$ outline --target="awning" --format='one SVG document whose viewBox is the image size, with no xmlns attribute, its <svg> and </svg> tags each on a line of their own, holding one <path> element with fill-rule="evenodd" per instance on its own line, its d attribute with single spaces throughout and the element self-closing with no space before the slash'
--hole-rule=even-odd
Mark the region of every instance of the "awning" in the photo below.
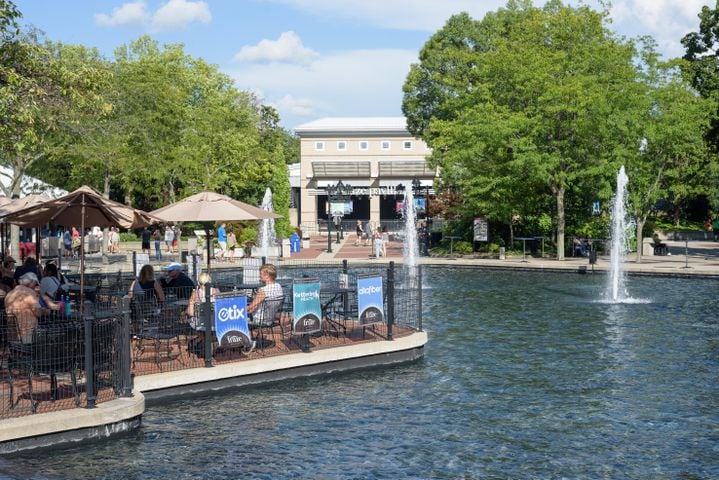
<svg viewBox="0 0 719 480">
<path fill-rule="evenodd" d="M 397 187 L 398 185 L 402 185 L 405 187 L 411 186 L 413 178 L 406 178 L 404 179 L 379 179 L 379 187 Z M 433 187 L 433 180 L 429 179 L 419 179 L 421 187 Z"/>
<path fill-rule="evenodd" d="M 354 179 L 347 181 L 338 177 L 336 180 L 317 180 L 315 185 L 319 188 L 323 188 L 336 185 L 339 180 L 342 180 L 345 185 L 353 187 L 369 187 L 374 183 L 374 179 Z"/>
<path fill-rule="evenodd" d="M 422 160 L 395 160 L 393 161 L 382 161 L 378 162 L 378 176 L 381 178 L 391 177 L 398 178 L 412 178 L 417 177 L 434 178 L 436 175 L 436 171 L 428 165 L 426 161 Z"/>
<path fill-rule="evenodd" d="M 333 178 L 337 179 L 354 178 L 369 178 L 371 175 L 370 161 L 317 161 L 312 162 L 313 178 Z"/>
</svg>

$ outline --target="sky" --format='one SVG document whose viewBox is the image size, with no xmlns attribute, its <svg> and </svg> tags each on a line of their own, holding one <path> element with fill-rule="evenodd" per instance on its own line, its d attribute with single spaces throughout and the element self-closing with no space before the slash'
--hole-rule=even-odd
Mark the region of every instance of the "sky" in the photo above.
<svg viewBox="0 0 719 480">
<path fill-rule="evenodd" d="M 187 53 L 218 66 L 221 71 L 233 78 L 238 89 L 253 91 L 263 102 L 278 109 L 283 127 L 291 129 L 303 123 L 325 117 L 366 117 L 401 116 L 402 87 L 411 64 L 417 61 L 418 53 L 429 37 L 441 27 L 451 15 L 465 11 L 477 20 L 505 5 L 505 0 L 130 0 L 13 0 L 24 16 L 20 23 L 41 29 L 49 40 L 94 47 L 110 59 L 115 49 L 147 33 L 161 43 L 182 43 Z M 652 35 L 665 59 L 683 54 L 680 40 L 686 33 L 698 30 L 697 15 L 708 0 L 613 0 L 611 8 L 612 30 L 631 39 L 640 35 Z M 584 0 L 591 6 L 596 6 L 598 0 Z M 579 1 L 566 2 L 576 6 Z"/>
</svg>

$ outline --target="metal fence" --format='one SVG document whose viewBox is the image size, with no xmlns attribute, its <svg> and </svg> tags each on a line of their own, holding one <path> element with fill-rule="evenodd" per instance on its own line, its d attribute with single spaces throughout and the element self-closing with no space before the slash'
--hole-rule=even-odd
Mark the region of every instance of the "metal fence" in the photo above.
<svg viewBox="0 0 719 480">
<path fill-rule="evenodd" d="M 346 262 L 286 261 L 275 263 L 278 272 L 277 281 L 282 287 L 284 298 L 273 308 L 272 319 L 264 325 L 250 325 L 251 338 L 258 340 L 253 351 L 247 343 L 237 347 L 221 346 L 214 334 L 206 335 L 205 331 L 212 331 L 214 319 L 214 300 L 228 296 L 247 295 L 249 304 L 253 295 L 261 285 L 259 277 L 260 260 L 240 266 L 227 265 L 213 267 L 211 282 L 203 288 L 172 290 L 166 290 L 164 303 L 153 296 L 133 298 L 131 323 L 132 339 L 132 370 L 135 376 L 292 353 L 307 349 L 327 348 L 363 342 L 388 340 L 421 329 L 421 268 L 417 267 L 412 271 L 389 264 L 350 264 Z M 320 284 L 320 304 L 322 309 L 321 330 L 311 335 L 301 335 L 293 330 L 293 292 L 295 281 L 317 278 Z M 385 316 L 382 322 L 365 325 L 359 320 L 357 282 L 362 275 L 374 275 L 382 278 Z"/>
<path fill-rule="evenodd" d="M 98 303 L 96 311 L 81 314 L 77 312 L 68 314 L 56 312 L 36 318 L 30 311 L 1 314 L 0 321 L 0 419 L 81 407 L 93 407 L 97 404 L 131 393 L 129 342 L 129 316 L 123 314 L 122 307 L 116 304 L 112 309 L 104 309 L 104 304 Z"/>
<path fill-rule="evenodd" d="M 250 324 L 249 340 L 236 347 L 221 346 L 213 332 L 215 300 L 228 296 L 246 295 L 249 301 L 261 285 L 259 274 L 261 263 L 255 260 L 238 265 L 225 265 L 212 268 L 212 281 L 203 287 L 157 288 L 151 282 L 143 287 L 133 285 L 134 277 L 123 273 L 85 275 L 85 293 L 74 292 L 70 297 L 73 312 L 57 312 L 37 318 L 30 312 L 0 314 L 0 419 L 62 409 L 87 407 L 132 393 L 132 376 L 201 367 L 358 343 L 390 340 L 422 329 L 422 267 L 410 269 L 389 264 L 362 264 L 332 261 L 283 261 L 276 264 L 284 297 L 265 303 L 269 313 L 264 321 Z M 320 283 L 321 329 L 310 334 L 301 334 L 293 329 L 294 291 L 297 282 L 314 278 Z M 384 315 L 379 323 L 360 320 L 358 281 L 367 276 L 381 278 Z"/>
</svg>

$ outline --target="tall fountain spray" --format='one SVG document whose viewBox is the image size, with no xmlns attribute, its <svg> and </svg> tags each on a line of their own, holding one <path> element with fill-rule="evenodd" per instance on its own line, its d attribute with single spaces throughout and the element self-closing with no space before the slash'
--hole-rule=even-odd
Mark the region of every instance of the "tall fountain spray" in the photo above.
<svg viewBox="0 0 719 480">
<path fill-rule="evenodd" d="M 624 165 L 619 170 L 617 177 L 617 184 L 611 214 L 612 223 L 611 230 L 611 259 L 610 281 L 608 289 L 608 300 L 616 303 L 625 301 L 628 296 L 624 283 L 625 278 L 622 269 L 623 263 L 629 249 L 629 241 L 633 236 L 633 225 L 627 215 L 626 200 L 628 178 L 625 172 Z"/>
<path fill-rule="evenodd" d="M 262 219 L 260 225 L 260 229 L 258 233 L 258 245 L 260 249 L 260 256 L 265 258 L 269 257 L 270 249 L 271 246 L 275 246 L 276 235 L 275 230 L 275 219 Z M 261 208 L 269 212 L 273 212 L 272 191 L 268 186 L 265 193 L 262 201 Z"/>
<path fill-rule="evenodd" d="M 404 264 L 408 271 L 408 277 L 410 280 L 415 278 L 418 253 L 419 252 L 416 228 L 416 209 L 414 203 L 413 189 L 410 187 L 405 190 L 404 201 L 404 218 L 405 222 L 404 235 L 403 254 Z"/>
</svg>

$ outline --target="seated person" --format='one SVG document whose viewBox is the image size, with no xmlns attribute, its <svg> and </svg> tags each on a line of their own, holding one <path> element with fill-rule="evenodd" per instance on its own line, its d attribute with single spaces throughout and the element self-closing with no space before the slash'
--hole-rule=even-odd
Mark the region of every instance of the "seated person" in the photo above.
<svg viewBox="0 0 719 480">
<path fill-rule="evenodd" d="M 148 264 L 142 267 L 137 278 L 132 282 L 128 294 L 129 298 L 139 300 L 156 299 L 160 302 L 165 302 L 165 296 L 159 282 L 155 279 L 154 270 L 152 266 Z"/>
<path fill-rule="evenodd" d="M 64 294 L 61 286 L 61 282 L 58 276 L 57 266 L 52 263 L 48 263 L 43 272 L 43 277 L 40 283 L 40 298 L 47 306 L 59 299 L 59 295 Z"/>
<path fill-rule="evenodd" d="M 20 277 L 26 273 L 30 272 L 35 274 L 36 278 L 38 279 L 42 276 L 40 271 L 39 271 L 36 259 L 32 256 L 27 256 L 24 261 L 23 264 L 15 269 L 14 276 L 15 281 L 18 282 Z"/>
<path fill-rule="evenodd" d="M 16 262 L 11 256 L 7 256 L 4 260 L 2 264 L 2 269 L 0 275 L 0 284 L 2 284 L 2 289 L 8 292 L 16 286 L 16 282 L 14 278 L 14 274 Z"/>
<path fill-rule="evenodd" d="M 10 330 L 9 340 L 14 341 L 21 341 L 29 344 L 32 340 L 32 333 L 38 323 L 38 318 L 42 315 L 49 312 L 50 309 L 58 310 L 60 305 L 52 301 L 45 309 L 41 305 L 40 300 L 36 289 L 39 283 L 36 274 L 29 272 L 24 274 L 20 277 L 18 285 L 5 296 L 5 308 L 7 313 L 12 316 L 8 318 Z"/>
<path fill-rule="evenodd" d="M 666 244 L 662 242 L 657 233 L 655 233 L 652 238 L 653 243 L 654 253 L 657 255 L 662 255 L 667 253 L 668 251 L 667 246 Z"/>
<path fill-rule="evenodd" d="M 203 320 L 200 316 L 199 305 L 200 304 L 205 302 L 205 297 L 206 285 L 211 282 L 211 277 L 208 273 L 204 272 L 200 274 L 198 281 L 198 286 L 192 292 L 186 312 L 190 324 L 193 329 L 196 329 L 203 326 Z M 211 292 L 211 302 L 215 302 L 215 297 L 219 292 L 218 288 L 212 287 Z"/>
<path fill-rule="evenodd" d="M 189 299 L 190 296 L 195 286 L 194 282 L 183 272 L 182 264 L 174 262 L 167 266 L 165 274 L 161 277 L 160 281 L 162 288 L 166 294 L 171 293 L 175 293 L 178 299 Z"/>
<path fill-rule="evenodd" d="M 276 282 L 277 270 L 275 266 L 271 264 L 263 264 L 259 270 L 260 280 L 266 285 L 258 289 L 251 303 L 247 308 L 248 316 L 252 324 L 258 324 L 269 323 L 275 319 L 266 318 L 266 308 L 262 308 L 266 305 L 265 300 L 280 302 L 284 297 L 282 286 Z"/>
</svg>

